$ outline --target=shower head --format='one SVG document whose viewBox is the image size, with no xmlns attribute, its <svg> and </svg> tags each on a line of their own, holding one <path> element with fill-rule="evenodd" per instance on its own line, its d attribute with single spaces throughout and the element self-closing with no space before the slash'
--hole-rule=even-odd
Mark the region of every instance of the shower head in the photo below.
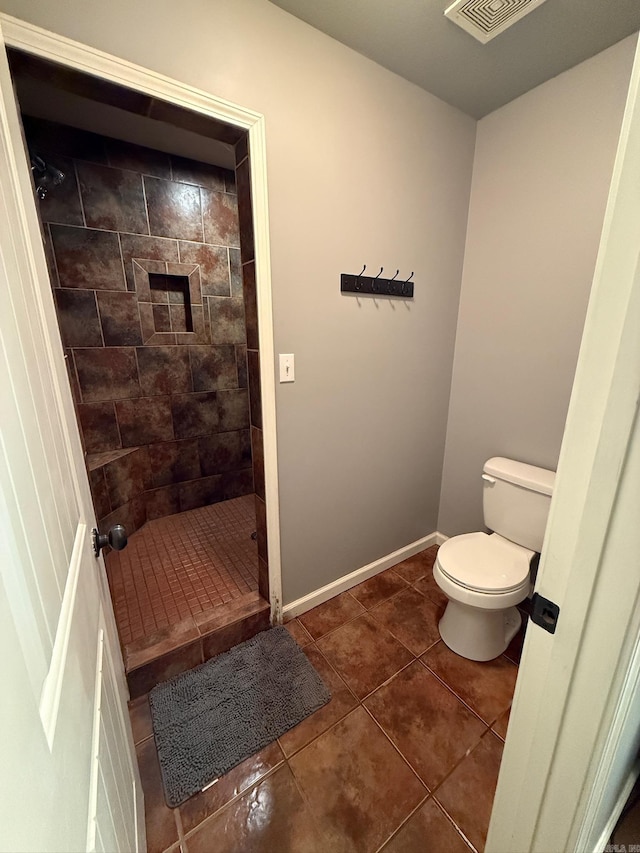
<svg viewBox="0 0 640 853">
<path fill-rule="evenodd" d="M 38 197 L 41 200 L 45 198 L 50 188 L 57 186 L 65 179 L 65 173 L 58 169 L 54 166 L 45 162 L 43 158 L 35 154 L 31 154 L 31 168 Z"/>
</svg>

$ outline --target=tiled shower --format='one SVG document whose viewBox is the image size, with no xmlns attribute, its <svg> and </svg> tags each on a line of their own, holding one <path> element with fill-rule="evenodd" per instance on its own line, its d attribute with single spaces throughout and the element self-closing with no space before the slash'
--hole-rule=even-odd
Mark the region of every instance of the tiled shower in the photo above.
<svg viewBox="0 0 640 853">
<path fill-rule="evenodd" d="M 50 276 L 96 515 L 102 531 L 124 523 L 131 540 L 125 552 L 108 554 L 106 560 L 115 613 L 128 669 L 197 639 L 200 653 L 191 648 L 185 659 L 192 665 L 202 653 L 203 624 L 223 626 L 226 619 L 215 608 L 230 607 L 231 617 L 251 612 L 267 591 L 266 546 L 256 297 L 246 145 L 238 144 L 238 174 L 248 214 L 238 215 L 236 172 L 40 119 L 23 116 L 27 147 L 66 175 L 39 203 Z"/>
</svg>

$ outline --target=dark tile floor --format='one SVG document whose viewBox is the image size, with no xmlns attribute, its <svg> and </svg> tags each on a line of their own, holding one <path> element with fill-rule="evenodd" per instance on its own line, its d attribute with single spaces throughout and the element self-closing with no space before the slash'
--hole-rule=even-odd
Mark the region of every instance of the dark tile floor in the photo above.
<svg viewBox="0 0 640 853">
<path fill-rule="evenodd" d="M 350 851 L 397 853 L 464 853 L 484 846 L 515 683 L 523 631 L 502 657 L 487 663 L 475 663 L 454 655 L 439 639 L 437 624 L 445 604 L 432 576 L 435 546 L 286 624 L 332 691 L 331 702 L 278 740 L 219 779 L 214 785 L 173 811 L 165 806 L 146 696 L 131 703 L 131 717 L 145 795 L 148 853 L 213 853 L 260 851 L 287 853 Z"/>
</svg>

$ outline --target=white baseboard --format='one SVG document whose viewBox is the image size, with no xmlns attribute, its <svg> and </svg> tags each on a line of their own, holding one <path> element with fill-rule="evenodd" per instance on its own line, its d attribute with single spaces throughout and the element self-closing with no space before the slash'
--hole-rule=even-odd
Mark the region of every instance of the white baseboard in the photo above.
<svg viewBox="0 0 640 853">
<path fill-rule="evenodd" d="M 284 605 L 282 614 L 286 617 L 295 617 L 321 604 L 339 594 L 353 587 L 433 545 L 441 545 L 448 537 L 436 531 L 429 535 L 413 542 L 318 589 L 290 603 Z"/>
</svg>

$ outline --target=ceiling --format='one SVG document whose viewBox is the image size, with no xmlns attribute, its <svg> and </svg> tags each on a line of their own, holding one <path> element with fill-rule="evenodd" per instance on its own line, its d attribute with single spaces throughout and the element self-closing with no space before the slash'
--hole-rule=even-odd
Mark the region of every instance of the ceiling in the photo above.
<svg viewBox="0 0 640 853">
<path fill-rule="evenodd" d="M 480 118 L 538 85 L 594 55 L 640 29 L 640 0 L 548 0 L 484 46 L 443 15 L 451 0 L 293 0 L 270 0 L 276 5 L 358 52 L 476 118 Z"/>
</svg>

